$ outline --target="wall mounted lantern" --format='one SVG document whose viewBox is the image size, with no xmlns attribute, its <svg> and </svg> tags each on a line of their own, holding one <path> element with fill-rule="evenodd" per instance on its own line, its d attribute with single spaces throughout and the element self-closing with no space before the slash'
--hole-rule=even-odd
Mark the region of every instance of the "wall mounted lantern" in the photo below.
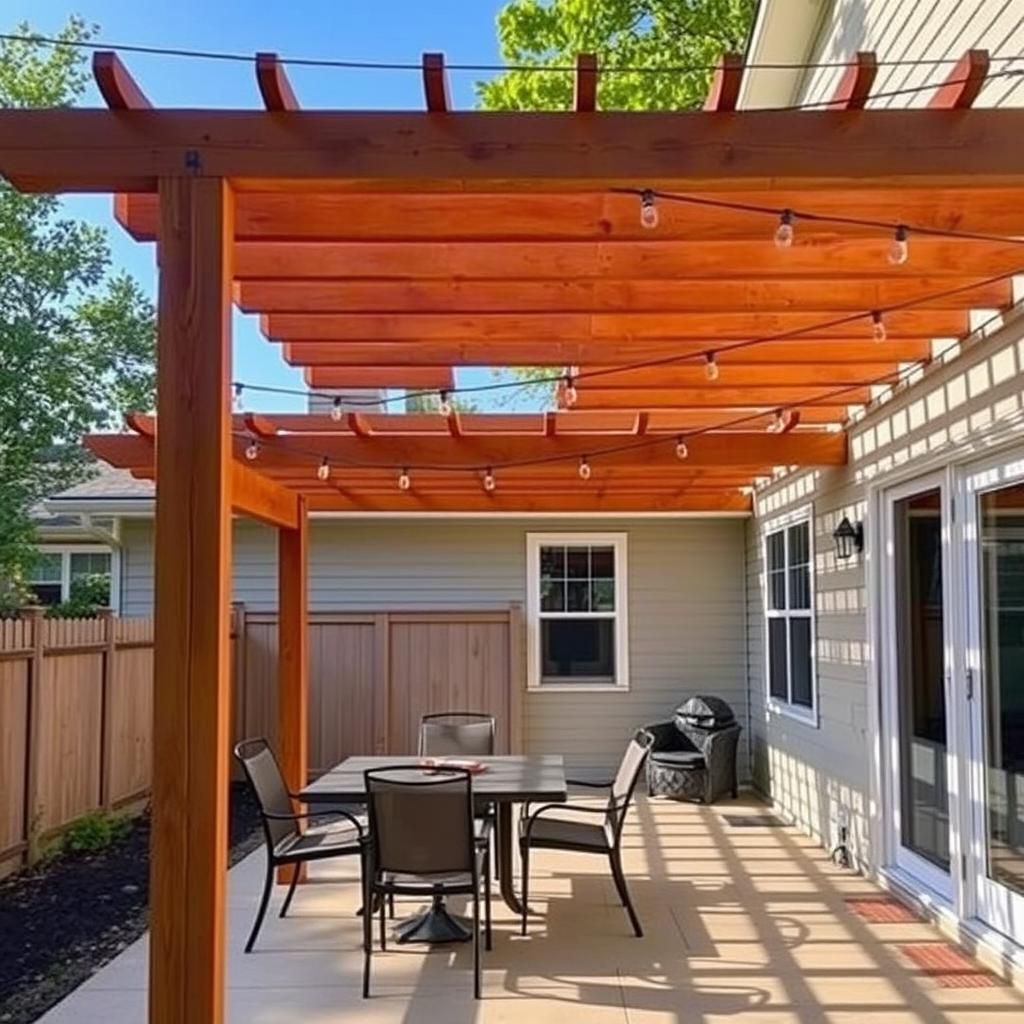
<svg viewBox="0 0 1024 1024">
<path fill-rule="evenodd" d="M 845 561 L 851 558 L 853 554 L 861 552 L 864 546 L 863 524 L 861 522 L 851 523 L 850 519 L 845 515 L 832 534 L 836 547 L 836 555 L 839 560 Z"/>
</svg>

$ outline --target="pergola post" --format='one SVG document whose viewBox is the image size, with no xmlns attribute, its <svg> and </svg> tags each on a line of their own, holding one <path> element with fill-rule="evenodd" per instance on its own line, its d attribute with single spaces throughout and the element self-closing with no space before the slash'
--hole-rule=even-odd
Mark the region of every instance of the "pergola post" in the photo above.
<svg viewBox="0 0 1024 1024">
<path fill-rule="evenodd" d="M 230 411 L 233 196 L 227 184 L 219 178 L 177 177 L 160 180 L 157 474 L 155 561 L 154 752 L 153 756 L 149 1024 L 220 1024 L 223 1018 L 230 712 L 229 620 L 231 593 L 231 513 L 230 472 L 232 457 Z"/>
<path fill-rule="evenodd" d="M 307 784 L 308 754 L 308 519 L 305 499 L 299 499 L 297 523 L 294 528 L 278 527 L 278 546 L 279 640 L 278 715 L 280 762 L 287 786 L 291 792 L 298 792 Z M 279 881 L 291 881 L 294 866 L 286 866 L 279 869 Z"/>
</svg>

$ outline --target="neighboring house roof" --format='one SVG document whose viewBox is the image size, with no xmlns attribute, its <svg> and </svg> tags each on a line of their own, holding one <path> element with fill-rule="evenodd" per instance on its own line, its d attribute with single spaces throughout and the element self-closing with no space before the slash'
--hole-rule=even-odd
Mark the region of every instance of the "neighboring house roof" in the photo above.
<svg viewBox="0 0 1024 1024">
<path fill-rule="evenodd" d="M 73 513 L 101 514 L 150 513 L 153 509 L 155 489 L 152 481 L 138 479 L 126 470 L 113 468 L 105 464 L 100 464 L 100 470 L 94 477 L 76 484 L 48 498 L 44 503 L 43 514 L 62 519 Z M 48 520 L 41 520 L 39 525 L 48 525 Z"/>
</svg>

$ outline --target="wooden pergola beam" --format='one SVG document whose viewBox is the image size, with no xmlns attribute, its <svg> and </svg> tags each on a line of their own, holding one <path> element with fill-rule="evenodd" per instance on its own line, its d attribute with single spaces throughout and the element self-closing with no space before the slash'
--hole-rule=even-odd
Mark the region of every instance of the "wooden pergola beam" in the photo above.
<svg viewBox="0 0 1024 1024">
<path fill-rule="evenodd" d="M 302 133 L 271 112 L 178 110 L 130 112 L 55 108 L 0 110 L 0 172 L 24 189 L 55 192 L 153 192 L 160 176 L 194 173 L 236 179 L 240 188 L 253 181 L 288 180 L 290 188 L 349 191 L 506 190 L 520 192 L 623 187 L 719 191 L 771 183 L 778 188 L 852 188 L 1016 186 L 1024 182 L 1024 110 L 1012 108 L 959 110 L 874 109 L 853 120 L 836 111 L 746 111 L 724 120 L 698 112 L 633 114 L 606 111 L 600 118 L 582 118 L 575 113 L 458 112 L 440 120 L 427 113 L 303 112 Z"/>
<path fill-rule="evenodd" d="M 303 374 L 308 387 L 316 389 L 404 388 L 418 390 L 454 390 L 454 376 L 450 367 L 384 366 L 373 367 L 309 368 Z"/>
<path fill-rule="evenodd" d="M 293 111 L 300 109 L 300 104 L 291 84 L 284 66 L 275 52 L 258 52 L 255 58 L 255 71 L 259 90 L 266 110 L 274 112 Z"/>
<path fill-rule="evenodd" d="M 940 86 L 929 102 L 928 107 L 933 110 L 965 110 L 971 107 L 986 82 L 990 64 L 989 51 L 984 49 L 970 49 L 951 69 L 944 84 Z"/>
<path fill-rule="evenodd" d="M 774 406 L 805 405 L 822 405 L 829 406 L 866 404 L 871 398 L 870 385 L 856 386 L 844 386 L 841 395 L 835 395 L 838 388 L 779 386 L 757 387 L 736 387 L 722 386 L 720 382 L 703 389 L 691 387 L 620 389 L 580 389 L 575 409 L 584 410 L 646 409 L 733 409 L 737 410 L 768 409 Z"/>
<path fill-rule="evenodd" d="M 298 530 L 301 518 L 297 495 L 262 474 L 251 469 L 236 459 L 231 462 L 230 477 L 230 491 L 232 511 L 285 531 Z"/>
<path fill-rule="evenodd" d="M 577 55 L 574 78 L 574 98 L 573 103 L 575 111 L 585 113 L 594 112 L 597 108 L 598 63 L 596 53 L 582 53 Z"/>
<path fill-rule="evenodd" d="M 720 57 L 713 75 L 709 90 L 703 106 L 704 111 L 720 111 L 724 112 L 736 110 L 744 72 L 744 59 L 742 54 L 726 53 Z"/>
<path fill-rule="evenodd" d="M 96 85 L 108 108 L 113 111 L 141 110 L 153 108 L 151 102 L 115 52 L 99 50 L 94 52 L 92 60 L 92 71 Z"/>
<path fill-rule="evenodd" d="M 515 238 L 542 241 L 651 241 L 651 234 L 639 224 L 636 195 L 593 191 L 570 193 L 398 193 L 388 196 L 385 207 L 373 193 L 262 191 L 237 194 L 236 237 L 240 240 L 407 242 L 416 241 L 507 241 Z M 955 229 L 1006 235 L 1024 234 L 1024 211 L 1018 209 L 1015 189 L 970 187 L 961 189 L 914 188 L 864 188 L 812 191 L 769 189 L 736 191 L 723 198 L 754 207 L 810 209 L 819 214 L 861 218 L 881 223 L 906 223 L 933 230 Z M 712 241 L 733 239 L 763 242 L 771 227 L 771 217 L 755 211 L 666 202 L 659 205 L 658 240 Z M 155 196 L 137 192 L 124 197 L 122 224 L 138 240 L 156 239 L 158 212 Z M 800 225 L 799 239 L 829 236 L 877 236 L 878 229 L 855 224 L 805 224 Z M 716 198 L 714 193 L 694 193 L 696 199 Z M 256 186 L 270 189 L 272 182 Z"/>
<path fill-rule="evenodd" d="M 781 279 L 715 278 L 682 280 L 560 279 L 533 281 L 489 279 L 410 281 L 349 280 L 345 282 L 285 279 L 240 282 L 235 289 L 239 308 L 250 313 L 385 313 L 391 315 L 435 313 L 464 314 L 503 313 L 643 313 L 831 310 L 862 311 L 926 299 L 926 309 L 993 308 L 1011 304 L 1012 281 L 969 277 L 899 276 L 882 272 L 873 277 Z M 1024 264 L 1024 247 L 1019 255 Z"/>
<path fill-rule="evenodd" d="M 673 362 L 700 358 L 709 349 L 722 344 L 721 339 L 708 338 L 691 341 L 669 340 L 630 340 L 626 349 L 622 341 L 558 342 L 533 341 L 497 342 L 404 342 L 399 343 L 382 341 L 363 342 L 284 344 L 283 356 L 290 365 L 308 367 L 378 366 L 400 358 L 402 365 L 435 366 L 538 366 L 563 367 L 568 365 L 623 366 L 625 356 L 630 363 L 652 360 L 669 360 Z M 850 334 L 826 338 L 806 337 L 789 341 L 773 341 L 732 351 L 721 351 L 717 358 L 720 364 L 731 362 L 754 365 L 819 362 L 824 359 L 837 362 L 918 361 L 931 353 L 931 338 L 890 339 L 883 343 Z"/>
<path fill-rule="evenodd" d="M 830 109 L 861 110 L 865 108 L 868 99 L 878 71 L 877 55 L 871 51 L 857 51 L 854 63 L 845 68 L 829 104 Z"/>
<path fill-rule="evenodd" d="M 822 362 L 799 365 L 730 365 L 716 383 L 707 380 L 704 366 L 696 363 L 647 368 L 601 371 L 598 376 L 587 377 L 586 368 L 576 387 L 580 393 L 610 390 L 640 390 L 652 388 L 706 389 L 710 392 L 722 385 L 730 389 L 762 388 L 778 386 L 809 389 L 861 384 L 883 380 L 898 373 L 898 366 L 882 361 L 860 364 Z"/>
<path fill-rule="evenodd" d="M 433 113 L 447 112 L 451 110 L 450 89 L 444 54 L 436 52 L 422 54 L 422 73 L 425 103 L 427 111 Z"/>
</svg>

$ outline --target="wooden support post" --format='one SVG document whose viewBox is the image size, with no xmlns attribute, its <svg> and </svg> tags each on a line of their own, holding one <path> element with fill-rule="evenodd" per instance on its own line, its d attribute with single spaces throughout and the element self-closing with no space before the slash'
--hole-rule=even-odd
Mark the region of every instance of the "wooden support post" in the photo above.
<svg viewBox="0 0 1024 1024">
<path fill-rule="evenodd" d="M 282 528 L 278 529 L 278 591 L 279 595 L 278 680 L 278 721 L 280 762 L 286 785 L 291 792 L 298 792 L 306 785 L 308 769 L 308 521 L 305 501 L 299 498 L 298 524 L 294 529 Z M 291 882 L 295 868 L 290 865 L 279 869 L 278 882 Z"/>
<path fill-rule="evenodd" d="M 229 618 L 231 591 L 230 417 L 231 343 L 230 318 L 234 197 L 225 181 L 214 177 L 174 177 L 160 180 L 158 354 L 158 420 L 155 562 L 154 709 L 150 915 L 149 1024 L 222 1024 L 224 995 L 230 689 Z"/>
</svg>

